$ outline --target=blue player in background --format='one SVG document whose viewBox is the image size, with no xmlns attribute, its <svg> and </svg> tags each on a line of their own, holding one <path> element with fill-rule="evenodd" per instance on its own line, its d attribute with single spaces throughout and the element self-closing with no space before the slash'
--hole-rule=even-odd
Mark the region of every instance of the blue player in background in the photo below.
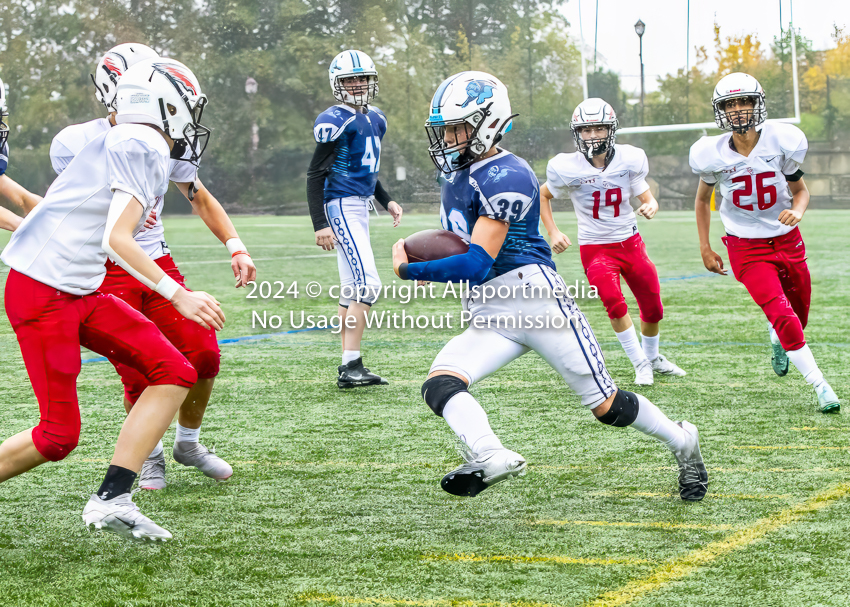
<svg viewBox="0 0 850 607">
<path fill-rule="evenodd" d="M 42 198 L 31 193 L 22 187 L 6 175 L 9 159 L 9 151 L 8 144 L 9 128 L 5 121 L 8 116 L 7 101 L 5 86 L 2 80 L 0 80 L 0 198 L 5 199 L 20 210 L 22 215 L 26 215 Z M 0 207 L 0 229 L 15 231 L 22 221 L 21 217 L 6 208 Z"/>
<path fill-rule="evenodd" d="M 427 123 L 431 158 L 443 174 L 441 224 L 471 244 L 467 253 L 425 263 L 409 263 L 402 239 L 393 246 L 393 265 L 401 279 L 446 282 L 468 281 L 509 294 L 485 300 L 473 292 L 464 299 L 464 308 L 473 316 L 469 327 L 440 350 L 422 387 L 423 398 L 436 415 L 442 416 L 467 447 L 466 462 L 442 478 L 441 487 L 453 495 L 474 496 L 495 483 L 522 474 L 527 466 L 523 456 L 504 447 L 489 425 L 487 414 L 467 388 L 533 349 L 555 369 L 601 423 L 618 427 L 629 426 L 658 439 L 674 453 L 679 465 L 679 489 L 682 500 L 700 501 L 707 491 L 708 477 L 700 452 L 697 428 L 686 421 L 674 423 L 645 397 L 617 388 L 605 367 L 602 352 L 590 326 L 574 301 L 566 295 L 566 286 L 555 270 L 550 247 L 539 233 L 539 182 L 527 162 L 496 145 L 512 127 L 512 114 L 506 86 L 490 74 L 464 71 L 445 80 L 434 94 Z M 483 327 L 471 326 L 478 319 L 485 323 Z"/>
<path fill-rule="evenodd" d="M 348 50 L 336 55 L 329 68 L 329 78 L 334 97 L 341 102 L 323 111 L 315 121 L 314 134 L 317 145 L 307 176 L 307 196 L 317 244 L 325 250 L 337 249 L 341 288 L 338 313 L 344 328 L 341 332 L 343 351 L 337 384 L 340 389 L 389 383 L 363 366 L 360 346 L 367 314 L 379 296 L 381 284 L 371 248 L 369 232 L 369 213 L 376 201 L 391 214 L 396 228 L 402 217 L 402 208 L 389 195 L 378 180 L 382 140 L 387 128 L 387 121 L 382 111 L 368 104 L 378 95 L 378 74 L 370 57 L 359 50 Z M 355 317 L 354 327 L 348 327 L 347 317 Z"/>
</svg>

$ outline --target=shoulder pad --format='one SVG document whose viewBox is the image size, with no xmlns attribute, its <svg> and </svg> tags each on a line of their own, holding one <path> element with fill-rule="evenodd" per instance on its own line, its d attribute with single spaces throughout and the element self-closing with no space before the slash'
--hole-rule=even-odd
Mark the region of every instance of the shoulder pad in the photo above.
<svg viewBox="0 0 850 607">
<path fill-rule="evenodd" d="M 347 125 L 354 120 L 356 114 L 338 106 L 332 106 L 319 115 L 314 124 L 314 137 L 317 143 L 325 143 L 335 141 L 342 133 Z"/>
<path fill-rule="evenodd" d="M 721 154 L 722 146 L 728 146 L 728 140 L 731 135 L 729 133 L 716 136 L 704 136 L 692 145 L 689 154 L 689 163 L 694 173 L 711 173 L 725 165 Z"/>
</svg>

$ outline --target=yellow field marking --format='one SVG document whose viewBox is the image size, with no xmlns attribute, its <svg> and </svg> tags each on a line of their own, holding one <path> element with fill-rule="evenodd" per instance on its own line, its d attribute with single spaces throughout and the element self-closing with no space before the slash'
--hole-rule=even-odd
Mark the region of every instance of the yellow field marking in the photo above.
<svg viewBox="0 0 850 607">
<path fill-rule="evenodd" d="M 753 524 L 730 535 L 683 556 L 664 563 L 647 577 L 630 582 L 619 589 L 607 592 L 587 603 L 585 607 L 618 607 L 630 604 L 674 581 L 682 579 L 692 574 L 697 569 L 736 550 L 748 547 L 768 534 L 790 525 L 807 515 L 832 505 L 841 498 L 850 494 L 850 482 L 841 484 L 770 516 L 760 519 Z"/>
<path fill-rule="evenodd" d="M 850 427 L 791 427 L 790 429 L 794 431 L 850 431 Z"/>
<path fill-rule="evenodd" d="M 740 446 L 730 446 L 729 449 L 742 450 L 850 450 L 850 446 L 828 446 L 806 445 L 782 445 L 778 446 L 758 445 L 742 445 Z"/>
<path fill-rule="evenodd" d="M 473 553 L 460 554 L 430 555 L 423 555 L 423 559 L 432 560 L 463 562 L 499 562 L 522 563 L 547 563 L 593 565 L 639 565 L 653 562 L 643 559 L 621 558 L 585 558 L 558 556 L 534 556 L 512 555 L 477 555 Z"/>
<path fill-rule="evenodd" d="M 671 529 L 682 529 L 716 531 L 728 531 L 736 528 L 731 525 L 691 524 L 683 523 L 655 522 L 625 522 L 601 521 L 560 520 L 538 520 L 531 523 L 533 525 L 561 526 L 574 525 L 601 526 Z"/>
<path fill-rule="evenodd" d="M 343 596 L 325 593 L 303 593 L 296 596 L 296 600 L 321 602 L 333 604 L 352 605 L 404 605 L 412 607 L 560 607 L 549 603 L 529 601 L 502 602 L 498 601 L 476 601 L 465 599 L 439 599 L 427 600 L 396 599 L 389 597 L 365 597 Z"/>
<path fill-rule="evenodd" d="M 709 492 L 704 499 L 790 499 L 792 496 L 784 494 L 733 494 L 713 493 Z M 631 497 L 632 496 L 658 498 L 668 498 L 677 497 L 672 493 L 650 492 L 636 492 L 615 490 L 590 493 L 589 495 L 594 496 L 608 497 L 615 496 Z"/>
</svg>

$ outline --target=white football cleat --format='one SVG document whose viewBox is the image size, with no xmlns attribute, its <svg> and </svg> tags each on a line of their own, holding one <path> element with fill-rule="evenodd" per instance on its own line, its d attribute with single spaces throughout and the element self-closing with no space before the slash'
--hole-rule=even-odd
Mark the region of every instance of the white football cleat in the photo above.
<svg viewBox="0 0 850 607">
<path fill-rule="evenodd" d="M 634 383 L 638 385 L 653 385 L 654 381 L 653 370 L 653 365 L 648 359 L 638 365 L 635 369 L 636 375 Z"/>
<path fill-rule="evenodd" d="M 149 457 L 144 463 L 139 478 L 139 488 L 145 490 L 160 490 L 166 487 L 165 471 L 166 465 L 163 451 L 158 457 L 154 458 Z"/>
<path fill-rule="evenodd" d="M 233 473 L 232 467 L 225 461 L 203 445 L 199 443 L 185 441 L 183 442 L 176 442 L 173 449 L 173 456 L 176 461 L 184 466 L 195 467 L 207 476 L 216 480 L 224 480 L 229 478 Z"/>
<path fill-rule="evenodd" d="M 103 500 L 96 495 L 92 495 L 83 512 L 82 517 L 86 527 L 94 526 L 95 529 L 112 532 L 132 540 L 143 541 L 166 541 L 172 539 L 172 534 L 141 514 L 138 507 L 132 500 L 132 494 L 126 493 L 109 500 Z"/>
<path fill-rule="evenodd" d="M 654 372 L 663 375 L 677 376 L 679 377 L 687 375 L 685 371 L 667 359 L 663 355 L 659 354 L 656 358 L 650 361 L 652 368 Z"/>
<path fill-rule="evenodd" d="M 505 448 L 488 451 L 477 455 L 463 453 L 466 462 L 443 477 L 441 484 L 442 489 L 454 495 L 474 497 L 482 491 L 499 482 L 524 474 L 527 465 L 526 461 L 521 455 Z"/>
</svg>

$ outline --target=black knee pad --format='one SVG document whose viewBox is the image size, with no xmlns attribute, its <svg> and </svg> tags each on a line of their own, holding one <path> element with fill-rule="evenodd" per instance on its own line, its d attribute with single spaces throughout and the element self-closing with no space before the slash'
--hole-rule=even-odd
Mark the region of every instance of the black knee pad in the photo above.
<svg viewBox="0 0 850 607">
<path fill-rule="evenodd" d="M 620 389 L 615 396 L 608 412 L 597 418 L 601 423 L 617 427 L 625 427 L 631 425 L 637 417 L 639 409 L 639 402 L 636 394 Z"/>
<path fill-rule="evenodd" d="M 449 375 L 439 375 L 428 379 L 423 383 L 421 391 L 424 400 L 436 415 L 442 417 L 443 411 L 448 401 L 455 395 L 461 392 L 467 391 L 467 384 L 461 379 L 457 377 Z"/>
</svg>

